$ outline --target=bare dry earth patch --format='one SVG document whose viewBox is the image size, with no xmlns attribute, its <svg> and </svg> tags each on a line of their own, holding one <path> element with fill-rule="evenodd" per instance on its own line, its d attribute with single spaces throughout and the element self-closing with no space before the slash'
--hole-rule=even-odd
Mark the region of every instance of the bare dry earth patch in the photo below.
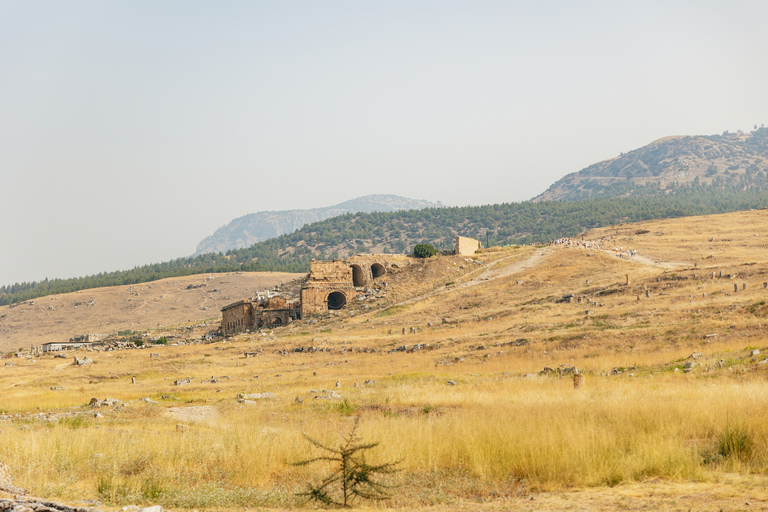
<svg viewBox="0 0 768 512">
<path fill-rule="evenodd" d="M 227 304 L 250 297 L 256 292 L 298 278 L 300 274 L 263 272 L 255 273 L 239 273 L 205 274 L 166 279 L 148 283 L 86 290 L 65 294 L 42 297 L 21 305 L 0 307 L 0 351 L 58 341 L 66 341 L 71 337 L 84 334 L 109 334 L 121 330 L 145 330 L 165 326 L 185 325 L 209 319 L 212 329 L 220 324 L 220 309 Z"/>
</svg>

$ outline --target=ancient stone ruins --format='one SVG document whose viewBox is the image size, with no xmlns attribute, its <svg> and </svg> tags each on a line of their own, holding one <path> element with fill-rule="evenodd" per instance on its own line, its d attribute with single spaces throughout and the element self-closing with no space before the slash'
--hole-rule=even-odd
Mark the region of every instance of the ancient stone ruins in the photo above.
<svg viewBox="0 0 768 512">
<path fill-rule="evenodd" d="M 371 285 L 375 280 L 412 263 L 413 257 L 399 255 L 374 254 L 376 255 L 356 255 L 344 260 L 322 261 L 311 260 L 310 273 L 302 282 L 298 300 L 291 300 L 269 292 L 250 300 L 242 300 L 228 305 L 222 308 L 221 333 L 225 334 L 254 329 L 278 327 L 309 316 L 326 311 L 343 309 L 358 294 L 356 289 Z M 473 255 L 480 247 L 480 242 L 471 238 L 457 237 L 454 253 L 461 255 Z"/>
<path fill-rule="evenodd" d="M 474 255 L 476 251 L 480 248 L 480 242 L 477 240 L 472 238 L 457 236 L 456 241 L 454 252 L 456 255 L 460 255 L 469 256 Z"/>
</svg>

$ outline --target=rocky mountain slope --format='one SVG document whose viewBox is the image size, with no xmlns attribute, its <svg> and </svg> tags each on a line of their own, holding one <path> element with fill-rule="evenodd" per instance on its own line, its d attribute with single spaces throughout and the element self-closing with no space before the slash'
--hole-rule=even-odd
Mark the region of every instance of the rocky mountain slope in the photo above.
<svg viewBox="0 0 768 512">
<path fill-rule="evenodd" d="M 568 174 L 531 201 L 574 200 L 601 197 L 635 197 L 667 193 L 693 184 L 712 185 L 722 187 L 737 185 L 764 184 L 768 182 L 768 127 L 757 128 L 751 133 L 726 133 L 710 136 L 675 136 L 662 138 L 643 147 L 611 159 L 594 164 L 578 172 Z"/>
<path fill-rule="evenodd" d="M 368 195 L 328 207 L 302 210 L 266 211 L 249 214 L 231 221 L 200 242 L 194 255 L 217 252 L 225 253 L 229 250 L 248 247 L 258 242 L 296 231 L 305 225 L 348 213 L 390 212 L 394 211 L 420 209 L 441 206 L 424 200 L 416 200 L 394 195 Z"/>
</svg>

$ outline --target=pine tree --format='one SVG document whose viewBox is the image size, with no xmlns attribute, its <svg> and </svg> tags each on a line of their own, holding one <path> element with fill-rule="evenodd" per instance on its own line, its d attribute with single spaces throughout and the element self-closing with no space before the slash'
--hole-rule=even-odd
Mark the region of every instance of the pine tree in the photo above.
<svg viewBox="0 0 768 512">
<path fill-rule="evenodd" d="M 386 500 L 391 497 L 388 491 L 389 486 L 374 479 L 378 475 L 397 473 L 397 462 L 372 465 L 366 462 L 364 452 L 376 447 L 380 443 L 363 443 L 357 433 L 360 417 L 357 415 L 349 435 L 344 437 L 345 442 L 336 448 L 325 445 L 305 434 L 304 437 L 313 445 L 329 453 L 328 455 L 313 458 L 293 463 L 296 466 L 304 466 L 317 462 L 329 462 L 335 469 L 317 485 L 309 483 L 307 491 L 299 494 L 311 501 L 316 501 L 328 506 L 349 507 L 356 498 L 368 500 Z"/>
</svg>

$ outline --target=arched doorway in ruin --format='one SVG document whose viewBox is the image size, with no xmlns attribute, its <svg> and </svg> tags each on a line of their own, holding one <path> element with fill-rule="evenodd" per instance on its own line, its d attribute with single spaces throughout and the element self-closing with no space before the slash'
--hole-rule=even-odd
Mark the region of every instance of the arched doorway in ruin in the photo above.
<svg viewBox="0 0 768 512">
<path fill-rule="evenodd" d="M 374 263 L 371 267 L 372 276 L 374 279 L 383 276 L 386 272 L 385 268 L 382 264 L 378 263 Z"/>
<path fill-rule="evenodd" d="M 365 274 L 363 270 L 360 266 L 356 264 L 351 265 L 352 270 L 353 286 L 358 287 L 365 286 Z"/>
<path fill-rule="evenodd" d="M 277 317 L 275 317 L 272 322 L 272 327 L 277 327 L 283 324 L 281 318 Z"/>
<path fill-rule="evenodd" d="M 341 292 L 336 291 L 329 294 L 327 300 L 327 305 L 329 310 L 338 310 L 345 306 L 346 302 L 346 296 Z"/>
</svg>

